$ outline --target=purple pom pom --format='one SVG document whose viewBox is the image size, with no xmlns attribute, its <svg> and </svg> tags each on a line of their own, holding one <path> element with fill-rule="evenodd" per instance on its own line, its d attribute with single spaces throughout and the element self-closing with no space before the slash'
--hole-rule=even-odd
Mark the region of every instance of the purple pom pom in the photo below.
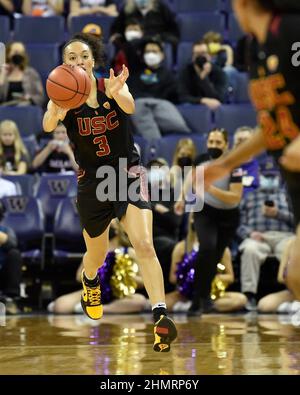
<svg viewBox="0 0 300 395">
<path fill-rule="evenodd" d="M 102 266 L 98 271 L 99 277 L 100 277 L 101 291 L 101 299 L 103 304 L 106 304 L 111 302 L 114 298 L 112 292 L 112 290 L 110 284 L 110 280 L 112 275 L 113 269 L 115 262 L 115 253 L 114 251 L 110 251 L 107 255 L 103 265 Z"/>
<path fill-rule="evenodd" d="M 176 273 L 177 277 L 178 290 L 182 296 L 186 297 L 191 301 L 193 297 L 194 281 L 194 276 L 195 272 L 194 268 L 197 255 L 198 252 L 193 250 L 191 253 L 185 255 L 182 262 L 178 263 L 178 268 Z"/>
</svg>

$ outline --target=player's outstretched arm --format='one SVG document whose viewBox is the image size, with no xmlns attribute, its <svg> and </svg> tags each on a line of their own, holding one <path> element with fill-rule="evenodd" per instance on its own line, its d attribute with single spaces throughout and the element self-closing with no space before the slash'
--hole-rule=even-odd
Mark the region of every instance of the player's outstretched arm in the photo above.
<svg viewBox="0 0 300 395">
<path fill-rule="evenodd" d="M 46 113 L 44 114 L 43 121 L 43 128 L 45 132 L 52 132 L 56 127 L 59 121 L 62 121 L 65 117 L 68 110 L 62 108 L 53 103 L 51 100 L 49 100 Z"/>
<path fill-rule="evenodd" d="M 283 155 L 280 159 L 280 162 L 283 167 L 288 170 L 294 172 L 300 172 L 300 137 L 299 137 L 289 144 L 285 150 L 284 149 Z"/>
</svg>

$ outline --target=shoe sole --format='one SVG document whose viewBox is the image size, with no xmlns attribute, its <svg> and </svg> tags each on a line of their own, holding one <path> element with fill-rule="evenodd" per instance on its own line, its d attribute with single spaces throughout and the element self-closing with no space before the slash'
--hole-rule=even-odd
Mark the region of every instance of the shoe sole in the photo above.
<svg viewBox="0 0 300 395">
<path fill-rule="evenodd" d="M 171 343 L 176 339 L 177 335 L 177 330 L 172 320 L 164 318 L 163 318 L 158 321 L 158 325 L 154 327 L 154 335 L 155 339 L 154 341 L 153 350 L 157 352 L 169 352 L 171 348 Z"/>
<path fill-rule="evenodd" d="M 81 295 L 81 306 L 84 312 L 89 318 L 93 320 L 97 320 L 101 319 L 103 314 L 98 318 L 94 318 L 89 315 L 86 309 L 85 303 Z"/>
</svg>

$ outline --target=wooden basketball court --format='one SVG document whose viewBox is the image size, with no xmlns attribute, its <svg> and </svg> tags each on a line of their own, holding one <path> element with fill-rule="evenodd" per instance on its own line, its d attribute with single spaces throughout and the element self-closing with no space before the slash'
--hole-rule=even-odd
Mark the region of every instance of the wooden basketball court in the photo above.
<svg viewBox="0 0 300 395">
<path fill-rule="evenodd" d="M 52 316 L 42 315 L 6 317 L 5 326 L 0 326 L 0 374 L 41 375 L 63 374 L 82 375 L 90 374 L 105 375 L 174 374 L 178 375 L 197 374 L 205 375 L 212 374 L 230 375 L 241 374 L 283 374 L 296 375 L 300 374 L 300 318 L 285 316 L 249 314 L 245 315 L 205 315 L 201 318 L 188 318 L 184 315 L 174 316 L 179 332 L 178 340 L 174 344 L 170 353 L 162 354 L 152 351 L 153 329 L 150 315 L 106 315 L 97 323 L 81 315 L 65 316 Z"/>
</svg>

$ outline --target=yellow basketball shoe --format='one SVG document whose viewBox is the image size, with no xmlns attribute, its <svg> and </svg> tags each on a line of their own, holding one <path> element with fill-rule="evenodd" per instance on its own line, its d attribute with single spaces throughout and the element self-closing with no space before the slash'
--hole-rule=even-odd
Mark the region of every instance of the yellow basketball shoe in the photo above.
<svg viewBox="0 0 300 395">
<path fill-rule="evenodd" d="M 159 352 L 169 352 L 170 348 L 171 342 L 175 340 L 177 336 L 177 330 L 175 325 L 173 321 L 168 317 L 164 315 L 161 315 L 159 320 L 155 323 L 154 328 L 154 343 L 153 347 L 154 351 Z"/>
<path fill-rule="evenodd" d="M 94 320 L 97 320 L 101 318 L 103 314 L 103 307 L 101 301 L 101 297 L 100 282 L 98 273 L 96 279 L 91 282 L 92 286 L 89 284 L 89 280 L 85 277 L 83 269 L 81 276 L 82 283 L 83 289 L 81 296 L 81 305 L 83 310 L 88 317 Z"/>
</svg>

